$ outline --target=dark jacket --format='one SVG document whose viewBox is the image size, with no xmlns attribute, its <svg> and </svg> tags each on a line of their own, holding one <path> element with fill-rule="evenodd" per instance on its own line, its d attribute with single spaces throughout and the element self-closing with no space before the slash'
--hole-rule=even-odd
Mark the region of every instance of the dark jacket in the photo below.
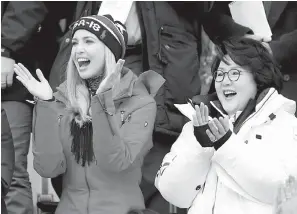
<svg viewBox="0 0 297 214">
<path fill-rule="evenodd" d="M 272 1 L 270 10 L 267 15 L 268 21 L 273 33 L 272 40 L 270 44 L 274 57 L 278 63 L 282 66 L 281 71 L 284 76 L 284 82 L 283 89 L 281 92 L 282 94 L 290 99 L 297 101 L 297 74 L 296 70 L 297 66 L 297 1 L 286 2 L 288 1 Z M 297 116 L 297 112 L 295 112 L 295 116 Z"/>
<path fill-rule="evenodd" d="M 55 214 L 122 214 L 133 208 L 144 209 L 144 202 L 139 185 L 141 178 L 141 167 L 144 156 L 152 146 L 152 135 L 156 112 L 156 105 L 153 97 L 163 82 L 163 78 L 152 71 L 144 73 L 138 78 L 132 71 L 123 69 L 124 75 L 121 79 L 121 93 L 116 98 L 112 98 L 111 90 L 92 97 L 91 104 L 93 135 L 93 147 L 96 161 L 84 167 L 77 163 L 71 151 L 72 139 L 70 132 L 70 123 L 73 118 L 73 114 L 65 109 L 66 98 L 65 91 L 65 84 L 61 85 L 55 95 L 55 101 L 38 101 L 34 111 L 33 130 L 33 142 L 34 168 L 42 177 L 54 177 L 63 173 L 63 192 Z M 104 109 L 105 108 L 113 116 L 108 116 Z"/>
<path fill-rule="evenodd" d="M 205 26 L 208 34 L 216 40 L 220 40 L 232 35 L 243 35 L 251 30 L 234 23 L 228 14 L 221 14 L 220 6 L 216 7 L 213 3 L 207 2 L 167 2 L 147 1 L 145 2 L 137 2 L 136 5 L 142 31 L 143 67 L 143 71 L 151 69 L 155 71 L 164 77 L 166 81 L 159 91 L 155 99 L 157 104 L 157 116 L 154 130 L 157 136 L 162 135 L 177 137 L 187 120 L 173 105 L 175 103 L 185 103 L 187 98 L 191 98 L 195 95 L 200 94 L 199 58 L 201 51 L 201 42 L 200 38 L 201 30 L 201 23 Z M 59 53 L 51 70 L 50 83 L 54 90 L 65 78 L 65 72 L 71 49 L 70 40 L 71 40 L 69 31 L 61 45 Z M 88 2 L 78 2 L 75 17 L 97 13 L 100 3 Z"/>
<path fill-rule="evenodd" d="M 2 9 L 1 18 L 1 56 L 9 57 L 13 59 L 17 62 L 15 63 L 22 62 L 35 77 L 35 69 L 40 68 L 43 72 L 44 76 L 47 78 L 54 59 L 57 53 L 59 47 L 58 38 L 62 36 L 62 31 L 58 24 L 59 20 L 63 18 L 69 18 L 75 5 L 73 2 L 53 2 L 31 1 L 9 1 L 5 2 L 1 2 Z M 31 96 L 24 86 L 16 79 L 16 75 L 14 75 L 13 85 L 1 91 L 2 99 L 4 101 L 23 101 L 27 99 L 31 99 Z"/>
<path fill-rule="evenodd" d="M 272 48 L 274 58 L 284 67 L 284 73 L 296 73 L 297 61 L 297 2 L 289 2 L 285 1 L 281 2 L 275 2 L 271 1 L 271 8 L 267 15 L 268 22 L 272 30 L 272 41 L 270 42 L 271 50 Z"/>
<path fill-rule="evenodd" d="M 147 62 L 147 68 L 154 70 L 159 73 L 167 80 L 158 93 L 156 99 L 158 110 L 157 115 L 158 115 L 155 126 L 155 132 L 157 133 L 169 135 L 177 137 L 181 131 L 183 126 L 188 120 L 174 107 L 173 103 L 186 103 L 186 98 L 191 98 L 200 93 L 201 86 L 199 72 L 199 62 L 202 44 L 201 43 L 201 24 L 211 39 L 220 41 L 232 35 L 243 35 L 251 31 L 247 28 L 235 24 L 228 14 L 222 14 L 218 7 L 208 2 L 188 2 L 184 3 L 176 2 L 144 2 L 139 4 L 145 34 L 143 42 L 146 49 L 147 57 L 144 57 L 144 67 Z M 186 16 L 185 11 L 188 12 Z"/>
<path fill-rule="evenodd" d="M 15 157 L 14 148 L 12 136 L 10 128 L 5 111 L 4 109 L 1 109 L 1 213 L 7 213 L 6 206 L 4 200 L 4 198 L 9 190 L 11 184 L 13 172 L 14 171 Z"/>
</svg>

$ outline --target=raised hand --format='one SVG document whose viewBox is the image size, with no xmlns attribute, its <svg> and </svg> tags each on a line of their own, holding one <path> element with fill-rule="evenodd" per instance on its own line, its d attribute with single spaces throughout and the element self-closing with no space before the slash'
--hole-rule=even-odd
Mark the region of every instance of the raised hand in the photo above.
<svg viewBox="0 0 297 214">
<path fill-rule="evenodd" d="M 14 60 L 10 58 L 5 57 L 1 57 L 1 89 L 6 89 L 4 88 L 12 86 L 13 82 L 13 78 L 14 72 L 13 65 L 15 64 L 15 60 Z"/>
<path fill-rule="evenodd" d="M 229 130 L 230 129 L 229 125 L 229 121 L 228 117 L 223 118 L 223 117 L 218 118 L 220 119 L 215 118 L 212 120 L 208 122 L 209 128 L 211 129 L 206 130 L 206 133 L 212 142 L 214 142 L 218 140 L 224 136 Z"/>
<path fill-rule="evenodd" d="M 278 188 L 278 193 L 276 199 L 275 205 L 274 212 L 273 214 L 295 214 L 297 210 L 297 180 L 293 176 L 289 176 L 284 185 L 280 186 L 279 190 Z"/>
<path fill-rule="evenodd" d="M 32 95 L 37 97 L 42 100 L 47 100 L 52 99 L 53 95 L 53 92 L 48 82 L 44 77 L 41 70 L 39 69 L 36 70 L 37 77 L 39 78 L 40 82 L 38 81 L 34 78 L 26 67 L 20 63 L 14 65 L 14 70 L 17 75 L 17 79 L 23 84 Z"/>
<path fill-rule="evenodd" d="M 125 61 L 123 59 L 119 59 L 115 67 L 114 71 L 105 78 L 101 83 L 99 87 L 96 92 L 96 94 L 104 92 L 110 89 L 112 89 L 113 95 L 113 97 L 117 97 L 116 96 L 119 92 L 120 83 L 121 73 L 123 66 Z"/>
<path fill-rule="evenodd" d="M 271 37 L 265 37 L 253 34 L 245 34 L 244 37 L 246 38 L 253 39 L 260 42 L 270 42 L 272 40 Z"/>
<path fill-rule="evenodd" d="M 209 117 L 209 111 L 207 105 L 206 106 L 203 102 L 200 104 L 200 108 L 198 105 L 195 105 L 196 114 L 193 115 L 193 125 L 199 127 L 197 126 L 202 126 L 207 124 L 209 120 L 208 115 Z"/>
</svg>

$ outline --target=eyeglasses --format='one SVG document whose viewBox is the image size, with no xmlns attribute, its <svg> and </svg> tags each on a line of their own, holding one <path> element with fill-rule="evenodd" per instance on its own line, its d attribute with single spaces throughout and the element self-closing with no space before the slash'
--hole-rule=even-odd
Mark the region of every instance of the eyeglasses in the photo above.
<svg viewBox="0 0 297 214">
<path fill-rule="evenodd" d="M 227 72 L 224 72 L 220 70 L 218 70 L 214 73 L 214 77 L 216 82 L 221 82 L 224 80 L 226 73 L 227 75 L 229 79 L 229 80 L 233 82 L 238 80 L 240 76 L 241 71 L 240 71 L 236 69 L 232 69 Z"/>
</svg>

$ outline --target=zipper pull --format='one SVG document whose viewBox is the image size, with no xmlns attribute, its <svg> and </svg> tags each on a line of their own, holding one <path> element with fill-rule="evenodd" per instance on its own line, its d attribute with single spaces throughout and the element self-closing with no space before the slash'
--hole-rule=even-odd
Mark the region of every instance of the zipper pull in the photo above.
<svg viewBox="0 0 297 214">
<path fill-rule="evenodd" d="M 125 122 L 129 122 L 131 118 L 131 114 L 129 114 L 125 121 Z"/>
<path fill-rule="evenodd" d="M 61 118 L 63 117 L 63 115 L 59 115 L 58 118 L 58 123 L 60 127 Z"/>
<path fill-rule="evenodd" d="M 122 125 L 124 122 L 124 112 L 126 111 L 121 111 L 121 119 Z"/>
</svg>

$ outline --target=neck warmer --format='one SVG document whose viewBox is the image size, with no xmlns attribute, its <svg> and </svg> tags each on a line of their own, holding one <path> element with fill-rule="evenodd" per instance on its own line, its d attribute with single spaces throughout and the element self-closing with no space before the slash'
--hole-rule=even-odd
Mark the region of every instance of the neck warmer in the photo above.
<svg viewBox="0 0 297 214">
<path fill-rule="evenodd" d="M 90 78 L 86 80 L 86 84 L 92 96 L 94 96 L 96 93 L 97 89 L 98 89 L 100 84 L 102 80 L 102 76 L 98 76 L 96 77 Z"/>
</svg>

